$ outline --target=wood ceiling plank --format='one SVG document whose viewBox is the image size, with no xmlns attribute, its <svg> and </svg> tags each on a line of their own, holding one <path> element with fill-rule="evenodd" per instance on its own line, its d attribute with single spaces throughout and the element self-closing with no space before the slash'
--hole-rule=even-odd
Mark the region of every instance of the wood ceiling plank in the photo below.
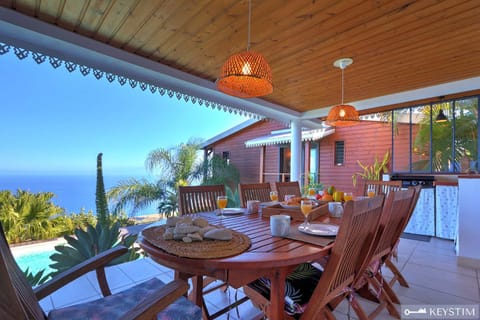
<svg viewBox="0 0 480 320">
<path fill-rule="evenodd" d="M 50 0 L 48 1 L 40 1 L 38 17 L 42 20 L 53 24 L 56 24 L 61 14 L 63 6 L 64 6 L 65 2 L 65 0 Z"/>
<path fill-rule="evenodd" d="M 128 17 L 130 13 L 134 11 L 135 7 L 138 5 L 139 1 L 123 0 L 115 0 L 112 4 L 108 14 L 106 15 L 94 36 L 95 39 L 115 46 L 119 43 L 112 41 L 116 36 L 120 28 Z"/>
<path fill-rule="evenodd" d="M 366 25 L 361 28 L 353 29 L 347 33 L 339 33 L 338 35 L 323 42 L 317 47 L 312 49 L 313 53 L 306 60 L 302 60 L 302 63 L 308 63 L 319 58 L 324 58 L 327 53 L 336 53 L 336 58 L 341 57 L 337 54 L 346 50 L 355 51 L 351 48 L 360 43 L 369 48 L 383 48 L 383 41 L 390 39 L 396 39 L 399 32 L 412 32 L 414 35 L 416 31 L 431 24 L 432 21 L 438 23 L 438 20 L 424 20 L 415 18 L 413 14 L 418 12 L 422 9 L 411 5 L 408 9 L 411 9 L 406 16 L 394 18 L 383 16 L 375 21 L 371 21 Z M 286 62 L 276 68 L 276 70 L 281 70 L 281 68 L 291 68 Z M 436 8 L 437 13 L 442 11 L 445 8 Z M 431 15 L 433 8 L 427 7 Z M 301 60 L 299 56 L 296 56 L 296 61 Z M 332 59 L 328 64 L 334 63 Z M 422 1 L 421 3 L 428 3 Z"/>
<path fill-rule="evenodd" d="M 66 1 L 59 16 L 57 20 L 57 25 L 67 30 L 74 32 L 77 28 L 83 18 L 88 7 L 89 1 L 73 1 L 69 0 L 71 1 Z"/>
<path fill-rule="evenodd" d="M 106 16 L 110 13 L 110 9 L 113 3 L 113 0 L 111 1 L 90 1 L 83 13 L 83 17 L 81 18 L 80 22 L 77 26 L 75 31 L 78 33 L 88 37 L 94 38 L 95 35 L 99 27 L 102 23 Z"/>
</svg>

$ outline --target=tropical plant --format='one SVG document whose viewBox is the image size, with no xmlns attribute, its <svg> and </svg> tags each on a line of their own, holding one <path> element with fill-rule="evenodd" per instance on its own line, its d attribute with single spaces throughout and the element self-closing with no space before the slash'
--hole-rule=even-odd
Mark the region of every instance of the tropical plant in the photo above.
<svg viewBox="0 0 480 320">
<path fill-rule="evenodd" d="M 32 287 L 42 284 L 48 280 L 51 276 L 51 273 L 45 274 L 44 276 L 45 270 L 46 269 L 41 269 L 41 270 L 34 274 L 31 272 L 29 268 L 23 271 L 23 272 L 27 280 Z"/>
<path fill-rule="evenodd" d="M 461 172 L 460 164 L 463 156 L 475 161 L 477 157 L 478 108 L 474 100 L 469 99 L 462 102 L 456 102 L 455 122 L 449 121 L 440 123 L 430 122 L 431 114 L 438 114 L 440 109 L 446 110 L 450 110 L 449 102 L 437 104 L 422 109 L 424 115 L 419 123 L 419 129 L 414 140 L 414 152 L 419 155 L 430 155 L 427 160 L 421 160 L 417 161 L 412 164 L 414 171 L 432 172 Z"/>
<path fill-rule="evenodd" d="M 108 208 L 108 203 L 106 198 L 105 191 L 103 176 L 102 161 L 102 153 L 97 154 L 97 168 L 96 191 L 96 210 L 97 220 L 100 225 L 105 226 L 109 225 L 111 221 L 110 218 L 110 214 Z"/>
<path fill-rule="evenodd" d="M 227 204 L 228 207 L 240 207 L 240 196 L 238 192 L 238 189 L 233 190 L 227 185 L 226 184 L 225 188 L 228 201 Z"/>
<path fill-rule="evenodd" d="M 202 164 L 197 170 L 196 176 L 203 176 L 203 184 L 207 185 L 218 184 L 223 184 L 232 188 L 236 188 L 239 182 L 240 178 L 240 174 L 238 170 L 235 166 L 218 155 L 214 155 L 210 158 L 205 160 Z"/>
<path fill-rule="evenodd" d="M 390 159 L 390 152 L 391 151 L 387 150 L 381 162 L 377 160 L 378 158 L 376 154 L 375 156 L 373 164 L 362 164 L 358 159 L 357 161 L 358 165 L 362 168 L 363 172 L 357 172 L 352 175 L 352 181 L 354 186 L 356 186 L 357 180 L 359 176 L 365 180 L 380 180 L 383 173 L 388 173 L 388 166 Z"/>
<path fill-rule="evenodd" d="M 64 271 L 106 250 L 119 245 L 125 245 L 128 249 L 127 253 L 111 261 L 109 265 L 119 264 L 128 261 L 134 260 L 139 258 L 139 248 L 135 247 L 134 244 L 138 235 L 120 235 L 120 225 L 118 221 L 109 226 L 103 226 L 99 223 L 95 226 L 88 224 L 86 230 L 79 228 L 75 229 L 75 236 L 68 235 L 64 237 L 68 244 L 55 246 L 56 253 L 52 254 L 49 258 L 54 262 L 49 266 L 57 271 L 52 272 L 52 276 Z"/>
<path fill-rule="evenodd" d="M 9 191 L 0 191 L 0 220 L 4 228 L 7 240 L 11 243 L 15 243 L 34 240 L 54 238 L 58 233 L 58 229 L 56 225 L 55 217 L 56 217 L 65 211 L 51 202 L 54 194 L 50 192 L 33 193 L 19 189 L 13 194 Z"/>
<path fill-rule="evenodd" d="M 303 194 L 308 194 L 309 190 L 312 189 L 316 190 L 316 192 L 323 190 L 324 187 L 322 183 L 318 182 L 316 182 L 316 176 L 314 173 L 310 173 L 308 179 L 308 184 L 304 185 L 303 188 Z"/>
<path fill-rule="evenodd" d="M 130 206 L 133 214 L 140 209 L 145 208 L 156 202 L 160 211 L 169 214 L 178 211 L 177 194 L 178 186 L 191 184 L 195 180 L 196 168 L 198 165 L 197 152 L 199 148 L 199 143 L 191 139 L 188 143 L 184 144 L 183 143 L 176 147 L 166 149 L 162 148 L 157 149 L 149 153 L 145 163 L 147 170 L 152 172 L 158 169 L 160 173 L 160 177 L 158 181 L 154 183 L 144 179 L 139 180 L 132 178 L 121 182 L 107 192 L 107 198 L 114 203 L 114 207 L 113 212 L 118 212 L 125 209 Z"/>
</svg>

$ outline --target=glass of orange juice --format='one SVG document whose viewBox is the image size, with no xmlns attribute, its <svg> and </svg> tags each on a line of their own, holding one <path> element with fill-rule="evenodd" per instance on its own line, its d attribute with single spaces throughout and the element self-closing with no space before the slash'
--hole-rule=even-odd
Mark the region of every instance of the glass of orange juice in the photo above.
<svg viewBox="0 0 480 320">
<path fill-rule="evenodd" d="M 226 208 L 228 200 L 227 196 L 218 196 L 217 199 L 217 205 L 220 210 L 220 217 L 223 218 L 224 216 L 224 209 Z"/>
<path fill-rule="evenodd" d="M 309 214 L 312 210 L 313 204 L 312 200 L 303 200 L 301 201 L 301 205 L 300 207 L 302 212 L 305 217 L 305 221 L 304 224 L 305 228 L 307 228 L 309 224 L 308 220 L 308 216 Z"/>
<path fill-rule="evenodd" d="M 351 192 L 345 192 L 344 195 L 344 200 L 345 202 L 350 201 L 354 200 L 353 199 L 353 193 Z"/>
<path fill-rule="evenodd" d="M 367 191 L 367 194 L 369 198 L 373 198 L 375 195 L 375 191 L 374 187 L 369 187 Z"/>
<path fill-rule="evenodd" d="M 271 201 L 276 201 L 274 202 L 278 201 L 278 192 L 276 191 L 271 191 L 270 193 L 270 197 Z"/>
<path fill-rule="evenodd" d="M 312 188 L 309 188 L 308 191 L 308 195 L 312 197 L 316 195 L 316 189 Z"/>
</svg>

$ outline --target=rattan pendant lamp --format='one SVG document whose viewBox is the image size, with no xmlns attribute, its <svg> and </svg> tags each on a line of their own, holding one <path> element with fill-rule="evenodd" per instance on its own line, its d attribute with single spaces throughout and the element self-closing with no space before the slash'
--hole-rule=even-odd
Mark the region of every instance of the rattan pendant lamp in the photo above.
<svg viewBox="0 0 480 320">
<path fill-rule="evenodd" d="M 342 100 L 341 104 L 334 107 L 330 110 L 326 121 L 328 125 L 335 126 L 350 126 L 355 125 L 359 123 L 359 115 L 357 111 L 354 106 L 348 105 L 344 105 L 344 69 L 348 66 L 354 62 L 351 58 L 342 58 L 335 61 L 333 65 L 338 68 L 342 69 Z"/>
<path fill-rule="evenodd" d="M 216 81 L 217 88 L 221 91 L 229 95 L 244 98 L 249 98 L 267 95 L 273 92 L 272 77 L 271 69 L 264 57 L 260 54 L 250 50 L 251 11 L 251 0 L 249 0 L 248 29 L 247 51 L 232 55 L 224 64 L 222 68 L 220 77 Z"/>
</svg>

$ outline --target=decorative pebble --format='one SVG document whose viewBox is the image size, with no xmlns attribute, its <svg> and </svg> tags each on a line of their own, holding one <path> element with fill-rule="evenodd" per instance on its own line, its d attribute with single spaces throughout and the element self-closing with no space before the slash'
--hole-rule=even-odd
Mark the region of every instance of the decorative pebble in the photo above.
<svg viewBox="0 0 480 320">
<path fill-rule="evenodd" d="M 217 240 L 231 240 L 233 236 L 231 230 L 223 228 L 219 228 L 221 229 L 215 229 L 208 231 L 204 234 L 204 238 L 212 239 Z"/>
</svg>

